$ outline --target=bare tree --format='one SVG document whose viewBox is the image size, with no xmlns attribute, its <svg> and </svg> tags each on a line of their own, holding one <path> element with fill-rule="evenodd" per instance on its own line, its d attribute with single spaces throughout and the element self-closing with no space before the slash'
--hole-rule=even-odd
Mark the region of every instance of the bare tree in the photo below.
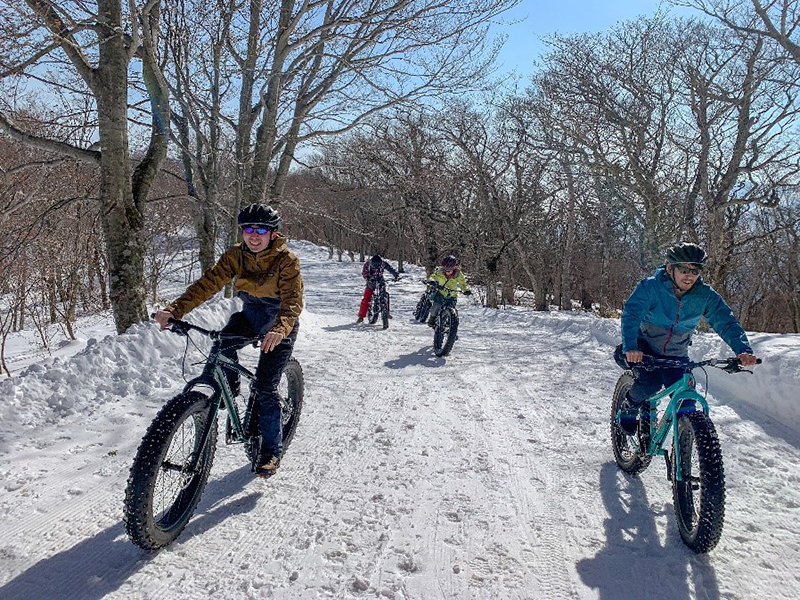
<svg viewBox="0 0 800 600">
<path fill-rule="evenodd" d="M 696 33 L 695 46 L 680 60 L 686 72 L 686 99 L 694 119 L 694 138 L 686 149 L 692 176 L 687 201 L 692 213 L 701 208 L 696 225 L 702 229 L 711 260 L 708 278 L 721 290 L 725 289 L 727 277 L 731 273 L 736 245 L 735 233 L 748 204 L 757 203 L 774 206 L 777 201 L 777 191 L 800 173 L 800 147 L 784 135 L 794 126 L 800 108 L 795 101 L 795 91 L 800 81 L 800 71 L 797 66 L 782 59 L 758 37 L 727 40 L 728 36 L 708 27 Z"/>
<path fill-rule="evenodd" d="M 800 65 L 800 13 L 796 0 L 672 0 L 673 4 L 695 8 L 718 20 L 730 29 L 749 37 L 754 36 L 774 40 L 796 63 Z"/>
<path fill-rule="evenodd" d="M 243 14 L 243 35 L 232 39 L 232 50 L 240 66 L 242 79 L 235 148 L 242 203 L 256 202 L 266 198 L 279 203 L 297 147 L 316 138 L 346 132 L 382 110 L 428 97 L 436 97 L 475 87 L 489 71 L 497 50 L 486 45 L 489 20 L 517 4 L 519 0 L 480 0 L 467 5 L 457 0 L 399 0 L 386 4 L 339 1 L 318 1 L 298 3 L 294 0 L 281 0 L 273 3 L 251 0 Z M 268 44 L 258 45 L 260 31 L 275 32 Z M 251 146 L 251 134 L 255 126 L 255 135 Z"/>
<path fill-rule="evenodd" d="M 89 98 L 95 103 L 97 143 L 90 146 L 32 134 L 10 119 L 8 105 L 0 114 L 0 129 L 17 142 L 95 165 L 99 168 L 101 182 L 99 195 L 109 270 L 111 303 L 118 332 L 123 332 L 131 325 L 147 318 L 143 270 L 144 250 L 143 238 L 144 204 L 167 148 L 170 118 L 168 89 L 159 68 L 156 45 L 159 37 L 159 1 L 149 0 L 140 6 L 132 1 L 125 6 L 130 12 L 125 14 L 121 0 L 98 0 L 94 9 L 79 1 L 26 0 L 28 10 L 21 6 L 1 7 L 2 30 L 8 33 L 13 23 L 18 25 L 15 50 L 3 64 L 0 79 L 10 84 L 19 79 L 34 80 L 47 86 L 55 94 L 72 94 Z M 141 59 L 142 75 L 149 93 L 152 121 L 149 143 L 144 155 L 134 164 L 129 140 L 128 107 L 129 73 L 134 55 Z M 54 62 L 58 68 L 51 72 L 44 65 Z M 6 38 L 5 47 L 12 46 Z"/>
<path fill-rule="evenodd" d="M 670 129 L 675 127 L 680 115 L 680 107 L 677 101 L 677 62 L 684 49 L 683 32 L 679 25 L 657 18 L 624 23 L 605 35 L 563 37 L 555 36 L 550 40 L 553 50 L 543 61 L 547 68 L 534 80 L 541 96 L 555 105 L 553 124 L 583 152 L 596 176 L 608 177 L 628 192 L 630 217 L 640 226 L 641 234 L 638 244 L 642 267 L 649 268 L 659 260 L 661 250 L 681 227 L 681 179 L 675 155 L 668 151 Z"/>
</svg>

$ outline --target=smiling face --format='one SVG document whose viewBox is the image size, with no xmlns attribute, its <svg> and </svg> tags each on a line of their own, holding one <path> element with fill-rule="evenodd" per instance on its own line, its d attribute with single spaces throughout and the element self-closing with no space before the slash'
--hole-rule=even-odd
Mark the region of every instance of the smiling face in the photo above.
<svg viewBox="0 0 800 600">
<path fill-rule="evenodd" d="M 667 271 L 670 275 L 675 285 L 681 293 L 688 292 L 696 282 L 699 277 L 701 269 L 695 264 L 678 263 L 676 264 L 667 264 Z"/>
<path fill-rule="evenodd" d="M 257 253 L 267 248 L 272 240 L 277 236 L 277 232 L 256 225 L 243 227 L 243 238 L 246 245 L 253 253 Z"/>
</svg>

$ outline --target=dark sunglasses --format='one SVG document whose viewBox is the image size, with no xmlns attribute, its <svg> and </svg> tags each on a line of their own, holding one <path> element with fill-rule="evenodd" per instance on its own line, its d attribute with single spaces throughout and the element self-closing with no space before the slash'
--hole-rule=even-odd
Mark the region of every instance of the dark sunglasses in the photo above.
<svg viewBox="0 0 800 600">
<path fill-rule="evenodd" d="M 680 265 L 675 265 L 675 267 L 681 274 L 686 275 L 690 275 L 688 274 L 699 276 L 703 268 L 693 268 Z"/>
<path fill-rule="evenodd" d="M 247 226 L 242 228 L 243 233 L 247 234 L 251 234 L 256 233 L 259 235 L 266 235 L 272 232 L 269 228 L 257 227 L 253 227 Z"/>
</svg>

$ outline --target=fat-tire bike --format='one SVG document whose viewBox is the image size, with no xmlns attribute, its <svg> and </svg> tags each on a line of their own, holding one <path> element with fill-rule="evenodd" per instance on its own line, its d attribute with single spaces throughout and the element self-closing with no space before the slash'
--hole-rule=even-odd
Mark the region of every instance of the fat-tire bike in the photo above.
<svg viewBox="0 0 800 600">
<path fill-rule="evenodd" d="M 622 405 L 637 376 L 632 369 L 626 370 L 618 380 L 612 400 L 610 424 L 611 443 L 617 465 L 625 472 L 635 475 L 645 470 L 649 465 L 653 456 L 661 455 L 665 458 L 667 479 L 672 483 L 674 511 L 681 539 L 695 553 L 706 553 L 715 547 L 722 534 L 725 505 L 725 484 L 722 454 L 717 434 L 709 415 L 708 402 L 695 389 L 696 382 L 692 370 L 696 368 L 717 367 L 730 373 L 751 372 L 741 367 L 738 358 L 710 359 L 697 362 L 643 356 L 643 363 L 636 363 L 635 368 L 651 371 L 657 369 L 683 369 L 683 377 L 672 385 L 652 396 L 643 403 L 638 415 L 635 434 L 628 434 L 620 423 Z M 658 404 L 665 399 L 669 400 L 659 416 Z M 672 438 L 667 441 L 671 430 Z"/>
<path fill-rule="evenodd" d="M 124 503 L 124 520 L 128 536 L 135 545 L 147 550 L 155 550 L 171 543 L 187 525 L 205 488 L 215 454 L 217 438 L 217 414 L 222 409 L 226 411 L 225 444 L 241 443 L 254 471 L 258 457 L 260 438 L 254 389 L 255 374 L 221 353 L 223 340 L 232 340 L 235 336 L 222 336 L 219 331 L 209 331 L 188 322 L 170 318 L 171 331 L 187 337 L 187 349 L 189 341 L 189 331 L 195 331 L 211 338 L 212 343 L 202 374 L 188 382 L 180 394 L 167 401 L 148 428 L 138 448 L 128 479 Z M 303 372 L 297 360 L 289 358 L 279 385 L 284 452 L 293 439 L 302 410 L 304 386 Z M 233 394 L 224 371 L 232 370 L 251 381 L 251 392 L 247 401 Z M 246 339 L 236 336 L 236 341 L 257 346 L 261 338 Z"/>
<path fill-rule="evenodd" d="M 367 322 L 374 325 L 380 317 L 383 329 L 387 329 L 389 325 L 390 305 L 390 299 L 385 280 L 377 281 L 376 288 L 373 292 L 372 298 L 368 306 L 367 315 Z"/>
<path fill-rule="evenodd" d="M 422 281 L 426 284 L 426 288 L 423 292 L 413 312 L 414 318 L 419 322 L 424 322 L 427 320 L 432 304 L 432 296 L 435 290 L 429 283 L 428 279 Z"/>
<path fill-rule="evenodd" d="M 447 297 L 441 296 L 442 300 L 442 305 L 434 320 L 434 326 L 433 348 L 436 356 L 447 356 L 451 351 L 455 342 L 458 338 L 459 315 L 456 306 L 456 295 Z M 434 281 L 429 281 L 427 285 L 434 290 L 430 297 L 432 302 L 433 296 L 440 290 L 446 289 L 442 285 Z"/>
</svg>

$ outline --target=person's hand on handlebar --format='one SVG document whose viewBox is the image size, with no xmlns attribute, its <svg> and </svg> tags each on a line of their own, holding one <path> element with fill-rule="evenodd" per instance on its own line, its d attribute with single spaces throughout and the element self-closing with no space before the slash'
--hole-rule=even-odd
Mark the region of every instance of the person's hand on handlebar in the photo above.
<svg viewBox="0 0 800 600">
<path fill-rule="evenodd" d="M 171 312 L 163 310 L 158 310 L 154 315 L 154 320 L 159 324 L 162 331 L 169 328 L 169 324 L 168 321 L 170 318 L 174 318 L 174 316 Z"/>
<path fill-rule="evenodd" d="M 741 366 L 744 367 L 753 366 L 757 364 L 757 358 L 755 355 L 748 353 L 740 353 L 737 357 Z"/>
<path fill-rule="evenodd" d="M 642 351 L 636 350 L 626 351 L 626 361 L 629 363 L 641 363 L 644 355 Z"/>
<path fill-rule="evenodd" d="M 262 342 L 261 347 L 262 352 L 267 353 L 274 349 L 284 338 L 283 334 L 273 331 L 269 331 L 265 336 Z"/>
</svg>

